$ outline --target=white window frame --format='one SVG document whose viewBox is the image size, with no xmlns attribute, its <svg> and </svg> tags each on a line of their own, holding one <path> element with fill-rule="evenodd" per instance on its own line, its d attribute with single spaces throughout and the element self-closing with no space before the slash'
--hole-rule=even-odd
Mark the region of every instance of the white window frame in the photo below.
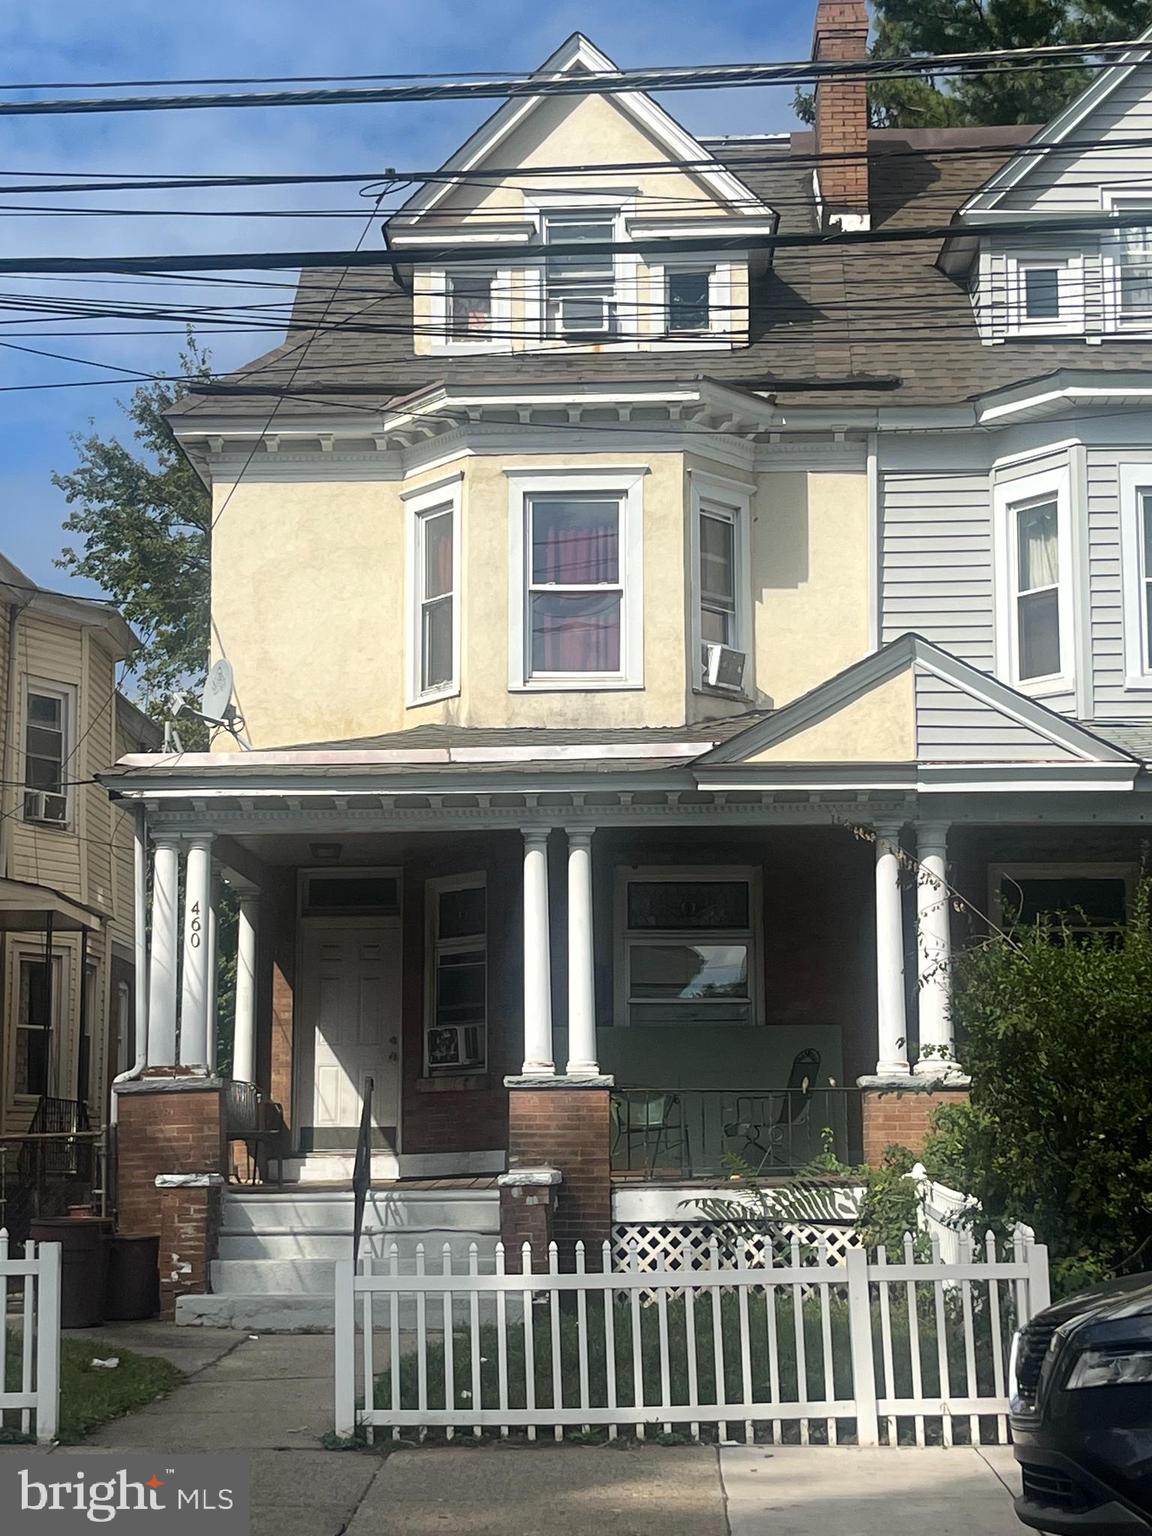
<svg viewBox="0 0 1152 1536">
<path fill-rule="evenodd" d="M 1144 493 L 1152 497 L 1152 459 L 1142 462 L 1121 463 L 1119 467 L 1119 488 L 1121 521 L 1123 612 L 1126 673 L 1125 686 L 1131 690 L 1152 690 L 1152 632 L 1148 620 L 1144 586 L 1152 586 L 1152 577 L 1144 576 L 1145 542 L 1141 500 Z"/>
<path fill-rule="evenodd" d="M 482 870 L 469 873 L 430 879 L 425 882 L 425 972 L 422 1046 L 421 1050 L 422 1072 L 425 1078 L 448 1078 L 486 1074 L 488 1069 L 491 1002 L 491 972 L 489 942 L 490 923 L 489 898 L 486 873 Z M 481 1030 L 483 1049 L 480 1062 L 450 1067 L 431 1067 L 429 1060 L 429 1033 L 436 1025 L 435 1011 L 436 999 L 437 963 L 441 953 L 470 952 L 483 949 L 485 965 L 485 1010 Z M 481 888 L 485 893 L 485 931 L 479 943 L 476 936 L 441 940 L 438 932 L 440 897 L 446 892 Z"/>
<path fill-rule="evenodd" d="M 406 505 L 407 580 L 405 586 L 405 631 L 407 638 L 407 705 L 411 707 L 458 695 L 460 691 L 461 662 L 462 478 L 458 473 L 447 481 L 401 493 Z M 452 672 L 447 682 L 426 689 L 422 687 L 424 546 L 423 533 L 424 519 L 439 513 L 448 513 L 452 520 L 453 578 L 451 591 L 452 611 Z"/>
<path fill-rule="evenodd" d="M 482 352 L 510 352 L 513 348 L 511 300 L 513 273 L 497 266 L 486 273 L 491 278 L 491 335 L 482 334 L 455 336 L 451 334 L 451 309 L 448 291 L 448 282 L 453 270 L 449 268 L 432 268 L 426 272 L 431 333 L 429 339 L 431 352 L 447 354 L 464 354 Z"/>
<path fill-rule="evenodd" d="M 1152 335 L 1152 309 L 1145 315 L 1129 318 L 1124 316 L 1121 306 L 1121 276 L 1122 258 L 1127 231 L 1118 228 L 1114 233 L 1101 235 L 1101 253 L 1104 269 L 1104 304 L 1106 325 L 1109 332 L 1126 336 Z M 1103 188 L 1101 193 L 1104 211 L 1118 215 L 1147 211 L 1149 227 L 1152 227 L 1152 193 L 1147 189 L 1118 190 L 1113 188 Z"/>
<path fill-rule="evenodd" d="M 748 945 L 750 1023 L 746 1025 L 693 1023 L 682 1027 L 703 1028 L 755 1028 L 765 1024 L 762 948 L 763 928 L 761 873 L 760 866 L 678 865 L 635 866 L 617 865 L 615 873 L 614 912 L 614 990 L 616 1027 L 666 1029 L 668 1025 L 652 1026 L 632 1025 L 628 953 L 633 942 L 670 942 L 708 933 L 719 943 L 729 941 Z M 749 889 L 749 930 L 630 930 L 627 925 L 627 899 L 629 883 L 701 883 L 711 881 L 720 883 L 747 882 Z"/>
<path fill-rule="evenodd" d="M 583 470 L 571 467 L 532 471 L 504 470 L 509 486 L 509 689 L 515 692 L 594 691 L 643 688 L 644 660 L 643 482 L 650 469 L 645 465 L 610 469 Z M 620 669 L 613 673 L 553 673 L 532 675 L 530 665 L 528 578 L 531 558 L 526 536 L 529 499 L 536 495 L 557 495 L 603 493 L 620 500 L 619 581 L 621 596 Z"/>
<path fill-rule="evenodd" d="M 33 786 L 21 785 L 20 819 L 28 826 L 63 831 L 75 831 L 75 786 L 69 781 L 77 775 L 68 768 L 75 758 L 77 699 L 77 690 L 75 685 L 29 676 L 24 680 L 22 729 L 20 744 L 20 774 L 22 780 L 26 778 L 26 761 L 30 717 L 29 708 L 31 695 L 38 695 L 62 701 L 63 743 L 61 771 L 62 791 L 65 802 L 65 817 L 59 821 L 26 816 L 24 808 L 24 795 L 35 791 Z"/>
<path fill-rule="evenodd" d="M 549 191 L 538 188 L 524 198 L 525 209 L 536 225 L 537 243 L 526 258 L 526 269 L 516 275 L 523 284 L 523 332 L 535 348 L 576 353 L 604 346 L 605 338 L 568 339 L 549 330 L 546 227 L 547 218 L 566 217 L 611 221 L 615 243 L 629 242 L 628 219 L 636 210 L 637 190 L 618 187 Z M 615 306 L 617 334 L 606 338 L 613 352 L 637 350 L 647 344 L 648 318 L 640 311 L 640 251 L 615 252 L 612 302 Z"/>
<path fill-rule="evenodd" d="M 1126 913 L 1130 913 L 1139 875 L 1138 865 L 1127 862 L 1026 862 L 1011 861 L 988 864 L 988 913 L 997 926 L 1003 926 L 1005 915 L 1001 887 L 1004 878 L 1014 879 L 1051 880 L 1070 878 L 1123 880 L 1125 887 Z"/>
<path fill-rule="evenodd" d="M 1009 284 L 1007 326 L 1009 333 L 1020 336 L 1031 335 L 1080 333 L 1084 328 L 1084 281 L 1083 258 L 1075 254 L 1039 251 L 1011 253 L 1008 264 Z M 1056 271 L 1059 312 L 1055 317 L 1029 317 L 1026 305 L 1026 272 L 1039 269 Z"/>
<path fill-rule="evenodd" d="M 1072 537 L 1070 467 L 1066 465 L 1010 480 L 998 480 L 993 493 L 994 543 L 997 574 L 997 643 L 998 669 L 1019 692 L 1038 697 L 1068 692 L 1074 688 L 1075 624 L 1074 600 L 1075 556 Z M 1057 504 L 1058 572 L 1058 625 L 1061 671 L 1033 678 L 1020 677 L 1018 631 L 1018 551 L 1016 510 L 1030 503 L 1054 498 Z"/>
<path fill-rule="evenodd" d="M 61 1080 L 60 1068 L 68 1060 L 63 1037 L 71 1017 L 72 951 L 62 946 L 54 949 L 52 957 L 53 971 L 52 1014 L 46 1072 L 46 1094 L 68 1097 L 72 1084 Z M 11 1018 L 6 1067 L 7 1101 L 10 1106 L 28 1106 L 38 1103 L 39 1095 L 16 1090 L 17 1037 L 23 1027 L 20 1023 L 20 976 L 23 963 L 43 963 L 46 957 L 44 944 L 14 936 L 9 947 L 10 954 L 8 984 L 10 1004 L 7 1016 Z"/>
<path fill-rule="evenodd" d="M 689 673 L 693 691 L 739 698 L 754 696 L 754 634 L 751 565 L 751 489 L 740 482 L 722 477 L 690 471 L 690 577 L 691 607 Z M 701 549 L 700 522 L 703 514 L 725 517 L 734 524 L 735 586 L 735 640 L 732 648 L 743 652 L 746 658 L 742 686 L 739 690 L 708 685 L 702 674 L 702 596 L 700 574 Z"/>
</svg>

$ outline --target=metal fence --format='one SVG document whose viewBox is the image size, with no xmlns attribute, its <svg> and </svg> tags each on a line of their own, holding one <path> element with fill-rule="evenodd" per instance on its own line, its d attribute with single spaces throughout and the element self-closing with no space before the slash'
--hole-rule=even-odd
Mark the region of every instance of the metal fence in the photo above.
<svg viewBox="0 0 1152 1536">
<path fill-rule="evenodd" d="M 794 1241 L 787 1257 L 714 1247 L 688 1267 L 613 1267 L 612 1245 L 569 1253 L 496 1250 L 495 1273 L 482 1273 L 476 1244 L 463 1256 L 446 1244 L 431 1267 L 418 1246 L 414 1273 L 401 1273 L 400 1252 L 336 1264 L 336 1431 L 343 1436 L 363 1431 L 525 1434 L 660 1433 L 804 1444 L 967 1444 L 1007 1440 L 1007 1362 L 1011 1332 L 1048 1303 L 1047 1252 L 1020 1239 L 999 1254 L 991 1236 L 979 1247 L 965 1238 L 958 1262 L 944 1263 L 937 1247 L 909 1238 L 897 1257 L 852 1248 L 836 1263 Z"/>
<path fill-rule="evenodd" d="M 760 1175 L 793 1173 L 811 1165 L 830 1146 L 844 1163 L 860 1162 L 860 1089 L 799 1087 L 756 1091 L 617 1089 L 611 1094 L 611 1158 L 613 1174 L 652 1179 L 704 1177 L 725 1173 L 728 1158 L 736 1156 Z"/>
<path fill-rule="evenodd" d="M 60 1244 L 25 1242 L 21 1259 L 10 1257 L 8 1231 L 0 1229 L 0 1428 L 34 1436 L 42 1444 L 56 1439 L 59 1419 L 60 1291 Z M 10 1331 L 3 1322 L 14 1313 L 19 1325 Z M 10 1282 L 14 1280 L 19 1282 L 10 1296 Z"/>
</svg>

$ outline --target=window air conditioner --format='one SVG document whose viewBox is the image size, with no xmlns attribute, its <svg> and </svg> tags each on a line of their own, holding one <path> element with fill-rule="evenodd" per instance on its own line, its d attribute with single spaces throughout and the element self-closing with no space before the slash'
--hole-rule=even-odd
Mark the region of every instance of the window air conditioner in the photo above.
<svg viewBox="0 0 1152 1536">
<path fill-rule="evenodd" d="M 67 820 L 67 797 L 63 794 L 39 790 L 27 790 L 24 799 L 24 820 L 61 824 Z"/>
<path fill-rule="evenodd" d="M 480 1028 L 475 1025 L 437 1025 L 430 1033 L 430 1065 L 441 1068 L 479 1066 L 483 1064 L 484 1056 Z"/>
<path fill-rule="evenodd" d="M 734 690 L 741 690 L 747 656 L 743 652 L 718 643 L 707 643 L 703 646 L 704 674 L 705 680 L 709 686 Z"/>
<path fill-rule="evenodd" d="M 573 295 L 560 298 L 558 313 L 558 328 L 561 334 L 567 336 L 606 335 L 611 330 L 612 312 L 610 299 L 601 295 Z"/>
</svg>

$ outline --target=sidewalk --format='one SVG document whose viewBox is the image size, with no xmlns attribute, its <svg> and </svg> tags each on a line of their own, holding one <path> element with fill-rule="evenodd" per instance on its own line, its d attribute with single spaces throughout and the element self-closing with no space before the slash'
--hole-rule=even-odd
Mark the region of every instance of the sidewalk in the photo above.
<svg viewBox="0 0 1152 1536">
<path fill-rule="evenodd" d="M 872 1451 L 849 1448 L 593 1446 L 512 1443 L 482 1447 L 377 1448 L 358 1452 L 329 1452 L 319 1448 L 332 1416 L 332 1336 L 323 1335 L 249 1337 L 245 1334 L 147 1324 L 113 1326 L 87 1335 L 104 1355 L 123 1347 L 163 1355 L 189 1374 L 173 1395 L 95 1433 L 85 1450 L 243 1451 L 252 1457 L 253 1536 L 487 1536 L 583 1536 L 597 1527 L 608 1536 L 827 1536 L 922 1536 L 1020 1536 L 1009 1499 L 1015 1471 L 1010 1448 Z"/>
</svg>

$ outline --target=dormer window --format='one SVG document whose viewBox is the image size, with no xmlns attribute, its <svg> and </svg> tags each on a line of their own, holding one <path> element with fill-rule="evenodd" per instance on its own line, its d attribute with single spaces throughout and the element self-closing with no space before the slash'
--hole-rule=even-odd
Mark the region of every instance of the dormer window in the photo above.
<svg viewBox="0 0 1152 1536">
<path fill-rule="evenodd" d="M 1124 231 L 1118 256 L 1118 299 L 1121 319 L 1148 321 L 1152 316 L 1152 228 L 1142 227 Z"/>
<path fill-rule="evenodd" d="M 567 254 L 545 253 L 545 302 L 548 334 L 572 340 L 593 339 L 613 333 L 616 327 L 616 268 L 613 254 L 589 251 L 586 255 L 578 252 Z M 612 243 L 617 237 L 614 216 L 580 213 L 545 214 L 542 222 L 545 246 Z"/>
<path fill-rule="evenodd" d="M 1060 314 L 1060 267 L 1054 264 L 1048 265 L 1037 262 L 1020 265 L 1024 318 L 1030 321 L 1058 320 Z"/>
<path fill-rule="evenodd" d="M 710 327 L 710 310 L 709 297 L 711 274 L 708 270 L 670 271 L 667 278 L 667 327 L 670 334 L 679 334 L 708 331 Z"/>
<path fill-rule="evenodd" d="M 447 273 L 448 324 L 450 336 L 457 339 L 473 339 L 490 334 L 493 316 L 492 290 L 493 279 L 490 273 L 461 270 Z"/>
</svg>

